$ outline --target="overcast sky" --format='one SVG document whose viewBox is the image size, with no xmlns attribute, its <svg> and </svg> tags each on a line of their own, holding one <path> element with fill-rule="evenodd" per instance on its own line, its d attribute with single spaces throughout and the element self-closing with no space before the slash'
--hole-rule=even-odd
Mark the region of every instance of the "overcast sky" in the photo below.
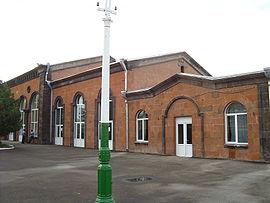
<svg viewBox="0 0 270 203">
<path fill-rule="evenodd" d="M 117 16 L 112 16 L 114 22 L 111 27 L 111 55 L 117 59 L 122 58 L 128 59 L 184 51 L 191 55 L 195 60 L 214 76 L 228 75 L 260 70 L 266 67 L 270 67 L 270 0 L 113 0 L 113 4 L 117 4 L 118 10 Z M 103 13 L 96 10 L 96 0 L 0 0 L 0 80 L 6 81 L 34 68 L 37 63 L 44 64 L 49 63 L 53 64 L 102 55 L 103 47 L 103 24 L 102 19 Z M 99 0 L 101 5 L 106 0 Z"/>
</svg>

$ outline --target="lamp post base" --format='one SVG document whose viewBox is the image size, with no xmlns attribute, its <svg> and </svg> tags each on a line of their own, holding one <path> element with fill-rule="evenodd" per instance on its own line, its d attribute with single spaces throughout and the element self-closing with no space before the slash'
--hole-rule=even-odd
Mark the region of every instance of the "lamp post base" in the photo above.
<svg viewBox="0 0 270 203">
<path fill-rule="evenodd" d="M 96 203 L 115 203 L 115 201 L 112 196 L 112 169 L 110 165 L 108 164 L 100 164 L 98 167 L 98 194 L 96 199 Z"/>
<path fill-rule="evenodd" d="M 106 198 L 107 199 L 102 198 L 101 200 L 101 198 L 97 198 L 95 202 L 96 203 L 115 203 L 115 201 L 112 197 L 108 199 Z"/>
<path fill-rule="evenodd" d="M 99 158 L 100 164 L 98 167 L 98 192 L 97 197 L 95 202 L 98 203 L 115 203 L 115 201 L 112 196 L 112 169 L 109 163 L 110 157 L 110 151 L 108 147 L 108 130 L 109 124 L 107 123 L 101 123 L 101 147 L 99 151 Z"/>
</svg>

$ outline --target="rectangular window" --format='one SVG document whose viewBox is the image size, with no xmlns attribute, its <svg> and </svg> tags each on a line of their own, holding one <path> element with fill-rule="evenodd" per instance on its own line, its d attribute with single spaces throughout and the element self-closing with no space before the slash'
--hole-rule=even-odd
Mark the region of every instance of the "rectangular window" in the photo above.
<svg viewBox="0 0 270 203">
<path fill-rule="evenodd" d="M 137 123 L 138 121 L 138 140 L 142 140 L 142 120 L 138 120 Z"/>
<path fill-rule="evenodd" d="M 77 105 L 76 112 L 76 120 L 74 121 L 79 122 L 80 121 L 81 113 L 81 106 L 79 105 Z"/>
<path fill-rule="evenodd" d="M 178 124 L 178 144 L 184 144 L 184 140 L 182 139 L 184 138 L 183 133 L 183 124 Z"/>
<path fill-rule="evenodd" d="M 76 135 L 77 139 L 80 139 L 80 124 L 78 123 L 75 124 L 76 128 Z"/>
<path fill-rule="evenodd" d="M 148 120 L 144 120 L 144 141 L 148 141 Z"/>
<path fill-rule="evenodd" d="M 81 139 L 84 139 L 85 135 L 85 124 L 83 122 L 81 125 Z"/>
<path fill-rule="evenodd" d="M 192 144 L 192 124 L 187 124 L 187 144 Z"/>
<path fill-rule="evenodd" d="M 63 136 L 63 126 L 60 126 L 60 134 L 62 138 Z"/>
<path fill-rule="evenodd" d="M 85 109 L 85 105 L 82 105 L 81 110 L 81 121 L 84 122 L 85 120 L 86 113 Z"/>
<path fill-rule="evenodd" d="M 241 143 L 248 143 L 247 128 L 247 115 L 239 115 L 237 116 L 238 128 L 238 142 Z"/>
<path fill-rule="evenodd" d="M 108 140 L 112 140 L 112 123 L 109 123 L 108 133 L 109 135 Z"/>
<path fill-rule="evenodd" d="M 63 109 L 60 109 L 61 115 L 60 113 L 61 117 L 60 120 L 61 118 L 60 123 L 61 124 L 63 124 L 64 117 L 63 113 Z"/>
<path fill-rule="evenodd" d="M 236 141 L 235 136 L 236 138 L 235 131 L 235 116 L 227 116 L 227 141 L 230 142 L 234 142 Z"/>
<path fill-rule="evenodd" d="M 112 103 L 113 105 L 112 101 L 110 101 L 109 106 L 109 120 L 113 120 L 113 106 Z"/>
<path fill-rule="evenodd" d="M 37 125 L 39 124 L 35 123 L 34 124 L 34 137 L 37 137 L 38 133 L 38 130 Z"/>
<path fill-rule="evenodd" d="M 58 132 L 57 137 L 60 137 L 61 130 L 60 126 L 57 126 Z"/>
<path fill-rule="evenodd" d="M 31 111 L 31 122 L 32 122 L 36 121 L 34 119 L 34 111 Z"/>
<path fill-rule="evenodd" d="M 60 119 L 60 110 L 58 108 L 56 111 L 56 123 L 57 125 L 61 123 L 59 121 Z"/>
</svg>

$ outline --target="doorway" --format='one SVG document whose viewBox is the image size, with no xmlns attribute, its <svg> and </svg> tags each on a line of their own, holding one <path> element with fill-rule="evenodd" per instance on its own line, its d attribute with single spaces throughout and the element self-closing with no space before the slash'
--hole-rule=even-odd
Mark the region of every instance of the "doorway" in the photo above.
<svg viewBox="0 0 270 203">
<path fill-rule="evenodd" d="M 180 118 L 176 118 L 176 156 L 187 157 L 192 157 L 193 153 L 192 142 L 192 117 L 178 117 Z"/>
</svg>

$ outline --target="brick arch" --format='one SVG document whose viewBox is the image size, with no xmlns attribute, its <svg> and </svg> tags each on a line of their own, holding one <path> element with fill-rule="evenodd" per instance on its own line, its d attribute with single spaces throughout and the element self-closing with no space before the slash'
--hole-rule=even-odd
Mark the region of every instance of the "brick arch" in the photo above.
<svg viewBox="0 0 270 203">
<path fill-rule="evenodd" d="M 86 102 L 85 99 L 84 94 L 81 92 L 76 92 L 73 98 L 73 103 L 71 104 L 76 104 L 76 100 L 78 96 L 82 96 L 84 100 L 84 102 Z"/>
<path fill-rule="evenodd" d="M 63 98 L 61 96 L 57 96 L 55 99 L 54 103 L 54 107 L 56 107 L 58 101 L 60 101 L 61 104 L 64 105 Z"/>
<path fill-rule="evenodd" d="M 197 111 L 198 116 L 200 116 L 201 111 L 200 111 L 199 107 L 195 101 L 191 98 L 186 96 L 178 96 L 174 98 L 169 102 L 169 104 L 167 106 L 164 114 L 163 117 L 167 118 L 169 111 L 172 106 L 176 101 L 185 99 L 189 101 L 193 104 L 194 104 L 195 107 Z"/>
<path fill-rule="evenodd" d="M 225 115 L 228 108 L 231 104 L 235 103 L 239 103 L 244 106 L 247 111 L 248 111 L 247 105 L 240 101 L 236 100 L 233 100 L 231 101 L 225 105 L 224 109 L 223 110 L 223 115 Z"/>
<path fill-rule="evenodd" d="M 194 106 L 196 110 L 197 115 L 200 117 L 201 123 L 200 135 L 201 137 L 201 156 L 204 157 L 204 115 L 201 111 L 198 104 L 191 98 L 186 96 L 178 96 L 174 98 L 169 102 L 169 103 L 166 108 L 164 113 L 162 116 L 162 148 L 163 154 L 166 154 L 166 119 L 168 116 L 169 111 L 174 103 L 177 101 L 182 100 L 187 100 L 191 102 Z"/>
</svg>

